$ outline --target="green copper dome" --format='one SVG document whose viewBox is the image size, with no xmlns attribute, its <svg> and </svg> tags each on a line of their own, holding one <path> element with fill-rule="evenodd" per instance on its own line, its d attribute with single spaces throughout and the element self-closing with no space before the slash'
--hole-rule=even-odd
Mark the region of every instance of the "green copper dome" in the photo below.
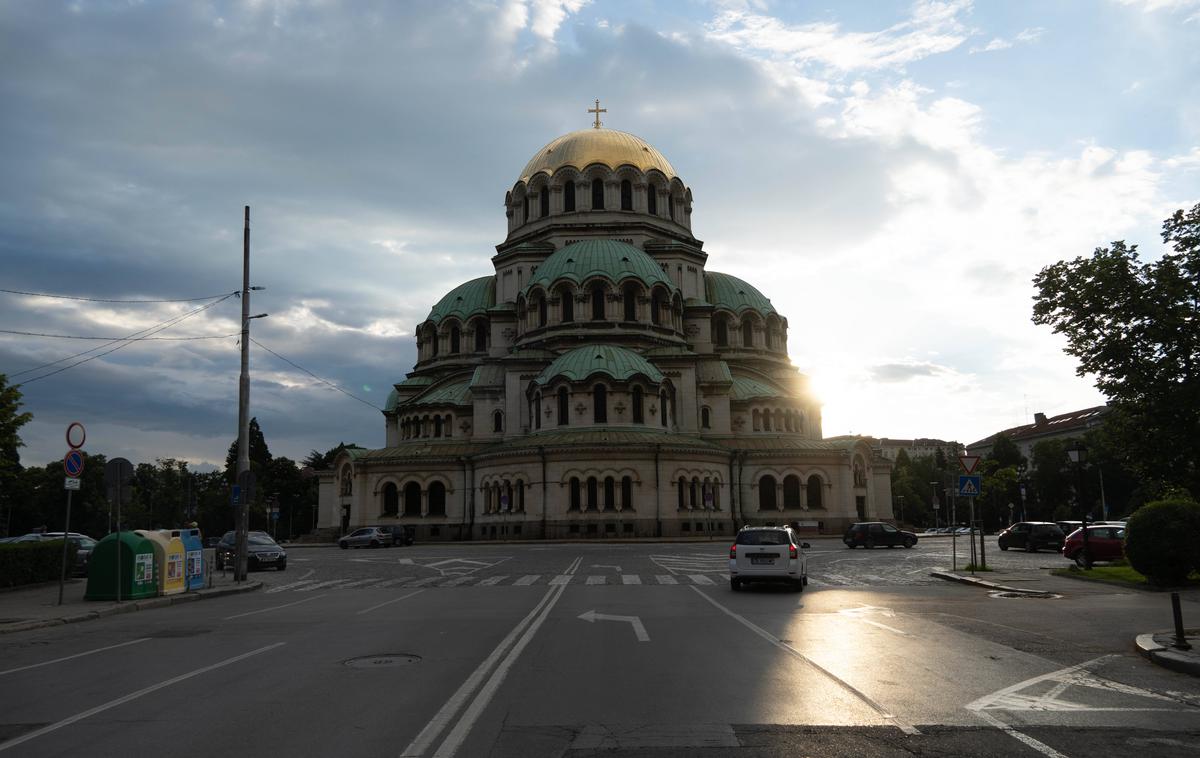
<svg viewBox="0 0 1200 758">
<path fill-rule="evenodd" d="M 662 373 L 644 358 L 633 351 L 620 347 L 608 345 L 598 345 L 573 349 L 561 355 L 548 366 L 534 381 L 539 385 L 544 385 L 556 377 L 562 376 L 571 381 L 583 381 L 596 374 L 604 374 L 615 380 L 624 381 L 636 375 L 642 375 L 651 382 L 656 384 L 663 381 Z"/>
<path fill-rule="evenodd" d="M 787 398 L 787 393 L 770 385 L 752 378 L 738 376 L 732 378 L 731 399 L 735 401 L 742 401 L 754 399 Z"/>
<path fill-rule="evenodd" d="M 776 311 L 769 299 L 751 285 L 742 280 L 727 274 L 712 272 L 705 272 L 705 289 L 708 302 L 719 308 L 726 308 L 737 313 L 750 309 L 765 315 Z"/>
<path fill-rule="evenodd" d="M 675 291 L 675 286 L 655 260 L 643 251 L 627 243 L 601 239 L 576 242 L 553 253 L 538 267 L 533 278 L 524 289 L 525 293 L 536 284 L 548 288 L 560 279 L 567 279 L 578 285 L 594 276 L 602 276 L 614 282 L 619 282 L 629 278 L 636 278 L 648 287 L 660 283 Z"/>
<path fill-rule="evenodd" d="M 472 280 L 458 286 L 445 295 L 432 309 L 426 320 L 438 323 L 449 316 L 455 316 L 464 321 L 475 315 L 482 314 L 495 304 L 495 276 L 491 275 Z"/>
</svg>

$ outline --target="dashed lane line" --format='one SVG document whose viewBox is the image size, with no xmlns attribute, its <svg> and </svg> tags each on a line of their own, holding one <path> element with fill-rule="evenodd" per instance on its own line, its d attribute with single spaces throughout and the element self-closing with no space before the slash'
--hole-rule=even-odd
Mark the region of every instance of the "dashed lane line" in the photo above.
<svg viewBox="0 0 1200 758">
<path fill-rule="evenodd" d="M 625 585 L 638 585 L 642 584 L 640 576 L 633 574 L 623 574 L 622 577 L 622 583 Z"/>
<path fill-rule="evenodd" d="M 480 581 L 477 586 L 493 586 L 501 582 L 509 576 L 507 575 L 497 575 L 488 577 Z"/>
<path fill-rule="evenodd" d="M 534 584 L 539 579 L 541 575 L 525 575 L 516 580 L 513 584 L 516 586 L 528 586 Z"/>
<path fill-rule="evenodd" d="M 661 585 L 677 585 L 678 583 L 677 579 L 673 576 L 669 575 L 656 575 L 655 578 L 657 582 Z"/>
</svg>

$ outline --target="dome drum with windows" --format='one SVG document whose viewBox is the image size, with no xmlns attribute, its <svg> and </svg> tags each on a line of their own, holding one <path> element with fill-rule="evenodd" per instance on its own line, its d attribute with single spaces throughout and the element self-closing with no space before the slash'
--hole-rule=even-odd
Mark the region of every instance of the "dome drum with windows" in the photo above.
<svg viewBox="0 0 1200 758">
<path fill-rule="evenodd" d="M 638 136 L 601 127 L 597 101 L 594 126 L 555 138 L 534 153 L 505 197 L 508 232 L 481 275 L 448 290 L 415 330 L 418 357 L 412 372 L 395 383 L 384 411 L 384 445 L 374 449 L 349 447 L 320 475 L 320 528 L 329 536 L 363 525 L 405 523 L 424 540 L 710 536 L 733 533 L 741 524 L 790 522 L 810 532 L 838 532 L 854 520 L 891 520 L 890 463 L 862 437 L 822 438 L 820 404 L 788 357 L 788 322 L 763 293 L 741 278 L 708 270 L 703 243 L 692 235 L 692 193 L 663 154 Z M 742 250 L 716 252 L 743 261 Z"/>
</svg>

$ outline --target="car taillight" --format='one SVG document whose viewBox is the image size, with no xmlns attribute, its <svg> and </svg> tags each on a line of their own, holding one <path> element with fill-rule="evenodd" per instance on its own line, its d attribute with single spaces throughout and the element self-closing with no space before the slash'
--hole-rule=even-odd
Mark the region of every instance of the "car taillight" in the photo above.
<svg viewBox="0 0 1200 758">
<path fill-rule="evenodd" d="M 798 556 L 798 551 L 796 545 L 791 545 L 789 548 L 789 559 L 796 559 Z"/>
<path fill-rule="evenodd" d="M 729 557 L 732 561 L 736 559 L 736 544 L 731 545 L 729 552 Z"/>
</svg>

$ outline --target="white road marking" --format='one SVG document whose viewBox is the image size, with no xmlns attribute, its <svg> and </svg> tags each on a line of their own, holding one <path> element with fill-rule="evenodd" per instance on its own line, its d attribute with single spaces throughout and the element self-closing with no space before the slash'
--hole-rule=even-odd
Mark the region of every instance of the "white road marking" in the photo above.
<svg viewBox="0 0 1200 758">
<path fill-rule="evenodd" d="M 455 587 L 460 586 L 475 579 L 475 577 L 469 576 L 459 576 L 441 583 L 437 586 L 442 587 Z"/>
<path fill-rule="evenodd" d="M 617 572 L 620 573 L 622 570 L 621 566 L 617 565 L 603 564 L 593 564 L 589 567 L 596 568 L 609 568 L 613 569 Z"/>
<path fill-rule="evenodd" d="M 338 589 L 345 589 L 353 587 L 360 587 L 364 585 L 372 584 L 379 581 L 378 577 L 362 580 L 350 581 L 338 587 Z"/>
<path fill-rule="evenodd" d="M 561 575 L 556 575 L 550 579 L 549 584 L 555 586 L 569 584 L 573 576 L 566 574 Z"/>
<path fill-rule="evenodd" d="M 1069 758 L 1049 746 L 1011 727 L 990 714 L 979 710 L 977 714 L 982 719 L 1006 734 L 1018 740 L 1024 744 L 1050 758 Z"/>
<path fill-rule="evenodd" d="M 478 586 L 493 586 L 506 579 L 508 575 L 495 575 L 481 580 L 478 584 Z"/>
<path fill-rule="evenodd" d="M 677 580 L 674 576 L 668 575 L 656 575 L 655 580 L 661 585 L 674 585 L 679 584 Z"/>
<path fill-rule="evenodd" d="M 631 575 L 629 574 L 622 574 L 622 583 L 625 585 L 641 585 L 642 583 L 640 576 L 635 574 Z"/>
<path fill-rule="evenodd" d="M 820 665 L 791 645 L 726 607 L 697 587 L 690 588 L 708 602 L 768 642 L 804 662 L 851 693 L 874 710 L 882 717 L 894 724 L 906 734 L 915 735 L 921 734 L 916 727 L 902 720 L 864 693 Z"/>
<path fill-rule="evenodd" d="M 425 590 L 418 590 L 378 604 L 357 612 L 356 615 L 362 615 L 377 609 L 406 599 L 421 593 Z"/>
<path fill-rule="evenodd" d="M 438 576 L 427 577 L 408 582 L 405 586 L 409 588 L 422 587 L 428 586 L 445 578 L 444 576 L 440 575 Z"/>
<path fill-rule="evenodd" d="M 1 752 L 95 715 L 134 700 L 161 689 L 211 671 L 246 659 L 282 646 L 286 642 L 277 642 L 199 669 L 180 675 L 121 697 L 23 735 L 0 743 Z"/>
<path fill-rule="evenodd" d="M 577 617 L 590 623 L 597 621 L 616 621 L 630 623 L 635 635 L 640 642 L 648 642 L 650 638 L 639 616 L 617 615 L 613 615 L 596 613 L 594 610 L 590 610 Z"/>
<path fill-rule="evenodd" d="M 703 574 L 693 574 L 688 577 L 696 584 L 701 585 L 714 585 L 715 583 L 711 578 Z"/>
<path fill-rule="evenodd" d="M 590 575 L 586 577 L 586 585 L 601 585 L 606 584 L 606 577 L 603 575 Z"/>
<path fill-rule="evenodd" d="M 401 577 L 385 580 L 372 587 L 372 589 L 379 589 L 388 587 L 405 582 L 413 580 L 413 577 L 405 576 L 406 577 Z"/>
<path fill-rule="evenodd" d="M 234 615 L 225 618 L 222 620 L 231 620 L 257 614 L 285 608 L 308 602 L 327 596 L 327 593 L 281 605 Z"/>
<path fill-rule="evenodd" d="M 1160 701 L 1175 702 L 1179 700 L 1168 695 L 1106 679 L 1095 675 L 1092 670 L 1118 656 L 1112 653 L 1076 665 L 1031 678 L 984 696 L 966 705 L 967 709 L 978 713 L 986 710 L 1031 711 L 1110 712 L 1161 711 L 1184 710 L 1179 708 L 1162 708 L 1094 706 L 1062 699 L 1060 695 L 1070 686 L 1084 687 Z M 1038 695 L 1023 695 L 1020 691 L 1047 682 L 1052 682 L 1053 686 L 1049 690 Z"/>
<path fill-rule="evenodd" d="M 316 580 L 303 580 L 267 589 L 264 594 L 273 594 L 315 583 Z"/>
<path fill-rule="evenodd" d="M 0 672 L 0 676 L 41 667 L 101 652 L 144 642 L 151 638 L 139 638 L 129 641 L 74 654 L 43 662 L 6 670 Z"/>
<path fill-rule="evenodd" d="M 297 589 L 296 592 L 310 592 L 319 589 L 328 588 L 350 580 L 344 579 L 336 579 L 327 581 L 321 582 Z"/>
<path fill-rule="evenodd" d="M 513 586 L 527 586 L 533 584 L 539 579 L 541 575 L 525 575 L 515 581 Z"/>
</svg>

